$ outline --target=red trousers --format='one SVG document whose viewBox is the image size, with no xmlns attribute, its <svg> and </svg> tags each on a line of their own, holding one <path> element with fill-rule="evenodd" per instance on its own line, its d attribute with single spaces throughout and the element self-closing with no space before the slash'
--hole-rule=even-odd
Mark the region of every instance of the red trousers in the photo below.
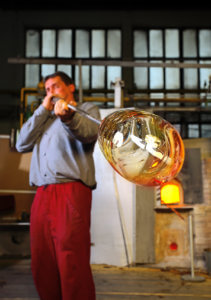
<svg viewBox="0 0 211 300">
<path fill-rule="evenodd" d="M 71 182 L 69 183 L 48 185 L 38 188 L 32 205 L 30 225 L 31 247 L 31 264 L 34 281 L 41 300 L 95 300 L 95 290 L 94 283 L 90 266 L 90 231 L 91 189 L 78 182 Z"/>
</svg>

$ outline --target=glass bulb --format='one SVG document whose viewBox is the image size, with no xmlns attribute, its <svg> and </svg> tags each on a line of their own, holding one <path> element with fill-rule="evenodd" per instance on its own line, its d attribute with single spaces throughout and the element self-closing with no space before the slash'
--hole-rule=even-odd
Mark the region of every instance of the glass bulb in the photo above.
<svg viewBox="0 0 211 300">
<path fill-rule="evenodd" d="M 113 168 L 122 176 L 126 179 L 138 185 L 153 186 L 160 185 L 172 179 L 178 174 L 182 167 L 184 160 L 184 145 L 180 135 L 176 129 L 168 122 L 161 117 L 151 113 L 135 109 L 127 109 L 123 110 L 119 110 L 105 117 L 99 126 L 98 141 L 100 148 L 105 157 Z"/>
</svg>

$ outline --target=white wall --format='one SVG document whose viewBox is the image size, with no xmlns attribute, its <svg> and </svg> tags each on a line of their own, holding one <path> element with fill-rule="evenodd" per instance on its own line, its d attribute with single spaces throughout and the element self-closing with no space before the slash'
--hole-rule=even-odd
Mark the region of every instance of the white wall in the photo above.
<svg viewBox="0 0 211 300">
<path fill-rule="evenodd" d="M 124 266 L 133 261 L 133 242 L 135 218 L 135 214 L 134 210 L 135 204 L 135 185 L 126 180 L 117 173 L 114 170 L 105 158 L 97 142 L 95 149 L 94 155 L 96 171 L 97 189 L 93 191 L 92 219 L 91 228 L 91 234 L 93 246 L 91 248 L 91 263 L 96 264 L 106 264 L 120 266 Z M 101 109 L 101 116 L 102 119 L 108 114 L 114 111 L 114 109 Z"/>
</svg>

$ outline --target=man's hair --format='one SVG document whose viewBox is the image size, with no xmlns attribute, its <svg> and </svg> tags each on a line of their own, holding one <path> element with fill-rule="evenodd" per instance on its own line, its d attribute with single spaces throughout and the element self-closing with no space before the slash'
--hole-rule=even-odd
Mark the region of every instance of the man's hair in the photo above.
<svg viewBox="0 0 211 300">
<path fill-rule="evenodd" d="M 67 85 L 74 84 L 74 82 L 72 78 L 70 77 L 65 73 L 61 71 L 58 71 L 54 73 L 46 76 L 44 79 L 44 84 L 48 79 L 52 78 L 56 78 L 55 77 L 59 76 L 63 82 Z"/>
</svg>

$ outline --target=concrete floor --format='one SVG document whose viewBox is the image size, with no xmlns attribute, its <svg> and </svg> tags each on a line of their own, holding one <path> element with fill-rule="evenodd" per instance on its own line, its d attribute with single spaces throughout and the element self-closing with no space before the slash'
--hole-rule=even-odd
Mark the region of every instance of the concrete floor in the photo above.
<svg viewBox="0 0 211 300">
<path fill-rule="evenodd" d="M 121 300 L 146 299 L 152 300 L 157 299 L 182 300 L 198 300 L 211 299 L 211 277 L 206 273 L 198 273 L 195 271 L 194 278 L 191 277 L 189 271 L 169 270 L 163 270 L 150 267 L 149 268 L 141 267 L 124 267 L 124 268 L 102 265 L 93 265 L 92 267 L 96 288 L 97 300 L 123 299 Z M 37 300 L 39 299 L 33 283 L 30 267 L 30 259 L 18 260 L 6 260 L 0 259 L 0 300 Z M 184 280 L 184 276 L 188 276 L 192 279 L 197 279 L 197 281 Z M 199 279 L 203 279 L 205 280 L 199 283 Z"/>
</svg>

